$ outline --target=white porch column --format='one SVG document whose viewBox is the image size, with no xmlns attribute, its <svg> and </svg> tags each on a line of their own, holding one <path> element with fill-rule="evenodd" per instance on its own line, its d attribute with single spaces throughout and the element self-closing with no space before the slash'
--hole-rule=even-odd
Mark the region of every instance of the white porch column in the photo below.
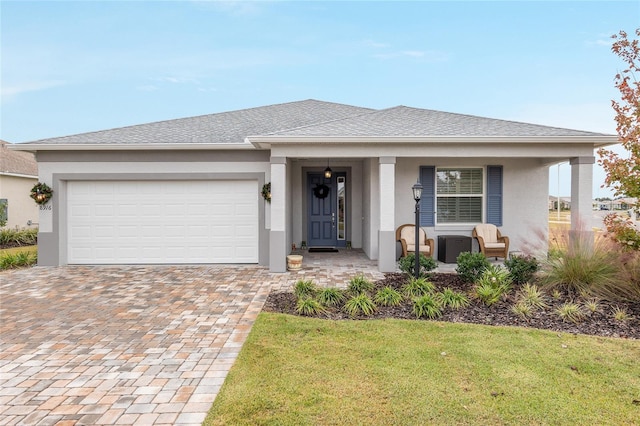
<svg viewBox="0 0 640 426">
<path fill-rule="evenodd" d="M 381 272 L 394 272 L 396 268 L 395 213 L 395 169 L 396 157 L 379 157 L 379 174 L 380 226 L 378 236 L 379 257 L 378 258 L 378 267 Z"/>
<path fill-rule="evenodd" d="M 270 272 L 286 272 L 286 257 L 287 253 L 286 248 L 286 200 L 287 196 L 286 191 L 286 157 L 271 157 L 271 191 L 272 195 L 271 204 L 271 216 L 269 260 Z"/>
<path fill-rule="evenodd" d="M 574 235 L 578 232 L 584 232 L 593 234 L 592 227 L 592 197 L 593 175 L 593 165 L 595 162 L 595 156 L 587 156 L 585 157 L 575 157 L 570 160 L 571 170 L 571 234 Z"/>
</svg>

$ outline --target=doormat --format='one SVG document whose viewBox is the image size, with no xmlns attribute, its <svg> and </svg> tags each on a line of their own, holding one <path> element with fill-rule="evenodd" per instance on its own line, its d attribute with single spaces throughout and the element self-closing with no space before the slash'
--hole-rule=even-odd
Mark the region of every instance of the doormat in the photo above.
<svg viewBox="0 0 640 426">
<path fill-rule="evenodd" d="M 308 249 L 309 253 L 335 253 L 339 252 L 339 250 L 335 248 L 314 247 Z"/>
</svg>

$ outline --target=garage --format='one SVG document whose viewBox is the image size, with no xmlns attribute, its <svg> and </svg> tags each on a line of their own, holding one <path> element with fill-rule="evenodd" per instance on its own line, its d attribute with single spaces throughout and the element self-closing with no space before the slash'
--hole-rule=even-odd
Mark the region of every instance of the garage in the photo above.
<svg viewBox="0 0 640 426">
<path fill-rule="evenodd" d="M 163 264 L 218 263 L 258 263 L 259 231 L 258 182 L 254 180 L 193 180 L 139 181 L 67 181 L 67 263 L 72 264 Z"/>
</svg>

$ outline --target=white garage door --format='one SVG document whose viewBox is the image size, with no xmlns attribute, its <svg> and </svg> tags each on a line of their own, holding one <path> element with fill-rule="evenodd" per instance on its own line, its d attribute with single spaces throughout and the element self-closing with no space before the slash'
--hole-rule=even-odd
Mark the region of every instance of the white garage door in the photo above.
<svg viewBox="0 0 640 426">
<path fill-rule="evenodd" d="M 258 181 L 70 181 L 67 186 L 68 264 L 146 264 L 169 263 L 258 263 Z"/>
</svg>

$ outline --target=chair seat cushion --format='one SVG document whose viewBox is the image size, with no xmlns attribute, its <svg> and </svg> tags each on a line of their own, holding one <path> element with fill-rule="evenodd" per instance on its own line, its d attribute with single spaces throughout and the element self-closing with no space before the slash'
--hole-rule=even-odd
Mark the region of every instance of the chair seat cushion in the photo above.
<svg viewBox="0 0 640 426">
<path fill-rule="evenodd" d="M 500 248 L 504 249 L 506 245 L 503 243 L 494 242 L 490 243 L 485 242 L 484 246 L 486 247 L 484 248 Z"/>
<path fill-rule="evenodd" d="M 430 246 L 426 245 L 420 245 L 420 253 L 430 254 Z M 407 251 L 410 252 L 415 252 L 415 244 L 407 244 Z"/>
</svg>

